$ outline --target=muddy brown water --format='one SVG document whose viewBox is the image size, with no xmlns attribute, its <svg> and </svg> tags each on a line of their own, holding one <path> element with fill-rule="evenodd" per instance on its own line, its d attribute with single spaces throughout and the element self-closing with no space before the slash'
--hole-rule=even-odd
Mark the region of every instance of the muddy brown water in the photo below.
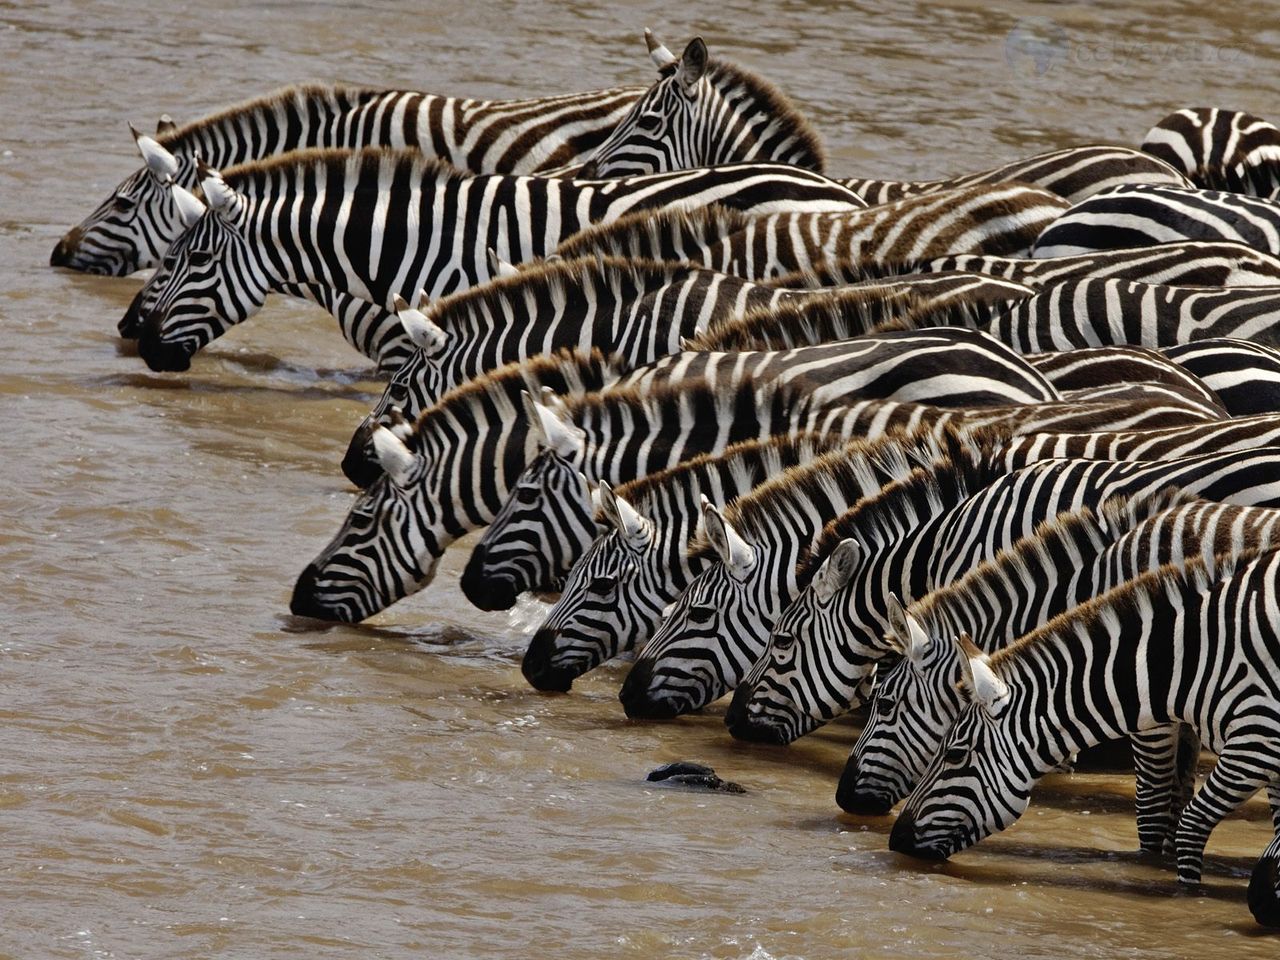
<svg viewBox="0 0 1280 960">
<path fill-rule="evenodd" d="M 5 439 L 0 478 L 2 602 L 0 737 L 0 954 L 16 957 L 805 957 L 1277 957 L 1277 939 L 1259 935 L 1243 902 L 1248 873 L 1270 830 L 1257 802 L 1214 833 L 1204 892 L 1177 896 L 1169 867 L 1138 859 L 1127 775 L 1049 778 L 1023 822 L 945 865 L 924 867 L 887 851 L 888 818 L 862 821 L 838 814 L 832 791 L 856 729 L 842 722 L 784 750 L 735 743 L 722 730 L 723 703 L 672 724 L 627 723 L 615 698 L 625 665 L 597 670 L 566 696 L 537 695 L 521 681 L 518 657 L 543 608 L 533 599 L 500 616 L 473 611 L 455 587 L 467 546 L 451 550 L 433 587 L 364 625 L 317 630 L 286 613 L 292 578 L 335 530 L 352 499 L 337 460 L 377 386 L 322 313 L 283 300 L 203 353 L 187 375 L 151 375 L 114 332 L 139 280 L 84 277 L 48 268 L 51 245 L 138 164 L 126 127 L 168 111 L 181 121 L 292 81 L 316 78 L 496 97 L 648 81 L 640 30 L 649 24 L 674 47 L 693 33 L 789 90 L 823 131 L 835 173 L 930 178 L 979 168 L 1016 155 L 1093 139 L 1137 144 L 1149 126 L 1176 106 L 1213 104 L 1279 116 L 1275 26 L 1234 5 L 1163 1 L 1089 6 L 983 2 L 663 4 L 224 3 L 179 7 L 155 0 L 0 2 L 0 397 Z M 641 783 L 651 766 L 682 758 L 702 760 L 750 790 L 744 797 L 677 792 Z M 1039 63 L 1016 42 L 1020 30 L 1052 39 Z"/>
</svg>

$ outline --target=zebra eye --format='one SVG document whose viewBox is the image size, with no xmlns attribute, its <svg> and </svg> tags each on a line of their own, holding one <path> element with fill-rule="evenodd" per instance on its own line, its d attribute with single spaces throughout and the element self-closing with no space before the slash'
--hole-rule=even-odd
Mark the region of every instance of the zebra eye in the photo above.
<svg viewBox="0 0 1280 960">
<path fill-rule="evenodd" d="M 120 212 L 127 212 L 133 209 L 136 205 L 136 200 L 131 197 L 120 195 L 115 197 L 113 204 L 114 209 Z"/>
<path fill-rule="evenodd" d="M 394 381 L 391 381 L 388 386 L 388 394 L 391 401 L 397 405 L 401 405 L 407 397 L 408 390 L 405 384 Z"/>
<path fill-rule="evenodd" d="M 656 132 L 660 127 L 662 123 L 662 117 L 654 114 L 647 114 L 638 118 L 636 122 L 637 129 L 646 132 Z"/>
<path fill-rule="evenodd" d="M 886 717 L 892 714 L 894 709 L 894 702 L 886 696 L 878 696 L 875 701 L 875 708 L 877 713 L 882 717 Z"/>
<path fill-rule="evenodd" d="M 795 635 L 787 632 L 778 632 L 773 635 L 772 642 L 775 649 L 780 650 L 785 650 L 791 647 L 795 641 Z"/>
<path fill-rule="evenodd" d="M 213 259 L 213 255 L 212 251 L 204 250 L 195 250 L 190 252 L 189 259 L 191 266 L 200 267 L 206 266 L 211 263 Z"/>
<path fill-rule="evenodd" d="M 964 745 L 953 745 L 947 749 L 944 755 L 944 761 L 951 765 L 957 765 L 961 764 L 967 759 L 969 751 Z"/>
<path fill-rule="evenodd" d="M 525 504 L 534 504 L 539 498 L 539 492 L 538 488 L 531 486 L 521 486 L 516 489 L 515 497 L 518 502 Z"/>
<path fill-rule="evenodd" d="M 167 254 L 162 257 L 161 263 L 163 268 L 167 270 L 172 270 L 176 263 L 176 255 L 172 254 Z"/>
<path fill-rule="evenodd" d="M 588 588 L 591 593 L 601 595 L 609 594 L 615 590 L 617 585 L 617 577 L 613 576 L 601 576 L 592 580 Z"/>
<path fill-rule="evenodd" d="M 703 606 L 691 606 L 688 611 L 687 617 L 690 622 L 701 624 L 708 623 L 714 619 L 716 615 L 716 608 L 709 606 Z"/>
</svg>

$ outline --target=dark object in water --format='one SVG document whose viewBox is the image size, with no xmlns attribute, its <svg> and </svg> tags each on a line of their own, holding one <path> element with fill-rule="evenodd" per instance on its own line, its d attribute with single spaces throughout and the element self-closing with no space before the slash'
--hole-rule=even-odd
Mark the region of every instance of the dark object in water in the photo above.
<svg viewBox="0 0 1280 960">
<path fill-rule="evenodd" d="M 711 767 L 693 762 L 682 761 L 665 764 L 656 768 L 647 775 L 646 780 L 650 782 L 659 782 L 669 785 L 675 785 L 704 790 L 738 794 L 746 793 L 745 789 L 739 784 L 721 779 Z"/>
</svg>

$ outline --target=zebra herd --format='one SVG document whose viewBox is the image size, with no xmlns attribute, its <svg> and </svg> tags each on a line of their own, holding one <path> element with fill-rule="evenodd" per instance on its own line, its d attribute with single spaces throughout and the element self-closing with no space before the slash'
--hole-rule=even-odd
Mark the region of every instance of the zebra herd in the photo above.
<svg viewBox="0 0 1280 960">
<path fill-rule="evenodd" d="M 153 370 L 185 371 L 198 351 L 282 293 L 316 302 L 388 379 L 384 395 L 352 435 L 341 469 L 361 490 L 340 530 L 296 579 L 291 611 L 328 620 L 359 622 L 428 585 L 448 544 L 486 526 L 461 579 L 465 595 L 481 609 L 509 608 L 524 591 L 560 592 L 524 655 L 523 674 L 539 690 L 563 691 L 600 663 L 636 651 L 619 699 L 630 718 L 675 718 L 732 693 L 725 723 L 735 737 L 784 745 L 864 703 L 867 716 L 835 795 L 845 811 L 882 814 L 904 799 L 889 846 L 923 858 L 945 858 L 1018 819 L 1037 780 L 1101 741 L 1127 737 L 1133 748 L 1140 847 L 1175 856 L 1179 882 L 1197 884 L 1208 832 L 1254 793 L 1265 787 L 1277 834 L 1254 868 L 1247 901 L 1260 924 L 1280 927 L 1280 129 L 1254 116 L 1211 109 L 1180 110 L 1153 128 L 1140 149 L 1099 145 L 1054 150 L 975 174 L 930 182 L 829 178 L 819 137 L 783 93 L 747 69 L 713 58 L 697 38 L 678 57 L 645 31 L 656 83 L 538 99 L 485 102 L 409 91 L 302 85 L 179 126 L 165 116 L 154 135 L 133 134 L 144 165 L 54 247 L 52 265 L 115 276 L 155 268 L 118 326 Z M 1196 790 L 1200 748 L 1218 758 Z"/>
</svg>

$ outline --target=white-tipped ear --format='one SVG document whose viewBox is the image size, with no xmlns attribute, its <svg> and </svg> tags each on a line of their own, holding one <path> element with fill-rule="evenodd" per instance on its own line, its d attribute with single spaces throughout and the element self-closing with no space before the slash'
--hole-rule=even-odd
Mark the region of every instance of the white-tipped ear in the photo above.
<svg viewBox="0 0 1280 960">
<path fill-rule="evenodd" d="M 490 278 L 498 278 L 511 277 L 520 275 L 520 271 L 515 265 L 500 258 L 492 248 L 486 248 Z"/>
<path fill-rule="evenodd" d="M 165 135 L 176 131 L 177 125 L 173 119 L 169 114 L 164 113 L 159 118 L 155 132 L 157 136 Z"/>
<path fill-rule="evenodd" d="M 403 485 L 409 476 L 417 457 L 394 432 L 381 425 L 373 434 L 373 444 L 377 459 L 382 468 L 396 485 Z"/>
<path fill-rule="evenodd" d="M 410 339 L 429 359 L 443 352 L 450 340 L 447 332 L 428 318 L 423 312 L 415 307 L 411 307 L 398 293 L 394 298 L 394 305 L 397 316 Z"/>
<path fill-rule="evenodd" d="M 607 482 L 601 481 L 598 488 L 599 494 L 599 508 L 606 520 L 620 535 L 629 540 L 638 542 L 648 540 L 651 528 L 648 521 L 637 512 L 624 498 L 617 496 Z"/>
<path fill-rule="evenodd" d="M 542 385 L 539 391 L 539 401 L 542 405 L 557 411 L 562 414 L 567 410 L 565 398 L 548 385 Z"/>
<path fill-rule="evenodd" d="M 967 634 L 962 634 L 955 639 L 959 648 L 962 671 L 962 681 L 969 692 L 973 702 L 979 704 L 989 713 L 994 713 L 1009 698 L 1009 689 L 1002 679 L 997 676 L 989 665 L 988 657 L 977 648 Z"/>
<path fill-rule="evenodd" d="M 736 531 L 715 505 L 703 496 L 702 505 L 703 522 L 707 537 L 718 555 L 731 575 L 739 577 L 747 573 L 754 565 L 756 561 L 755 551 Z"/>
<path fill-rule="evenodd" d="M 692 95 L 706 71 L 708 60 L 708 52 L 705 44 L 701 37 L 695 37 L 686 47 L 680 59 L 680 63 L 677 73 L 677 80 L 686 93 Z"/>
<path fill-rule="evenodd" d="M 824 561 L 812 580 L 814 593 L 821 602 L 827 602 L 842 588 L 849 582 L 863 553 L 862 548 L 858 541 L 852 538 L 843 539 Z"/>
<path fill-rule="evenodd" d="M 676 59 L 669 49 L 656 38 L 650 29 L 645 28 L 644 37 L 651 61 L 657 70 L 661 72 L 667 69 L 676 63 Z"/>
<path fill-rule="evenodd" d="M 209 206 L 213 210 L 220 213 L 229 210 L 238 195 L 225 181 L 219 171 L 205 165 L 201 160 L 198 165 L 198 174 L 201 186 Z"/>
<path fill-rule="evenodd" d="M 170 185 L 170 190 L 183 225 L 187 228 L 191 227 L 206 211 L 205 205 L 193 194 L 181 186 L 175 183 Z"/>
<path fill-rule="evenodd" d="M 178 163 L 173 154 L 151 137 L 141 133 L 130 124 L 130 129 L 140 153 L 151 173 L 163 181 L 171 180 L 178 171 Z"/>
<path fill-rule="evenodd" d="M 539 446 L 549 450 L 565 458 L 572 458 L 582 451 L 585 435 L 582 430 L 562 416 L 563 411 L 557 411 L 540 404 L 526 390 L 522 394 L 528 425 Z"/>
</svg>

